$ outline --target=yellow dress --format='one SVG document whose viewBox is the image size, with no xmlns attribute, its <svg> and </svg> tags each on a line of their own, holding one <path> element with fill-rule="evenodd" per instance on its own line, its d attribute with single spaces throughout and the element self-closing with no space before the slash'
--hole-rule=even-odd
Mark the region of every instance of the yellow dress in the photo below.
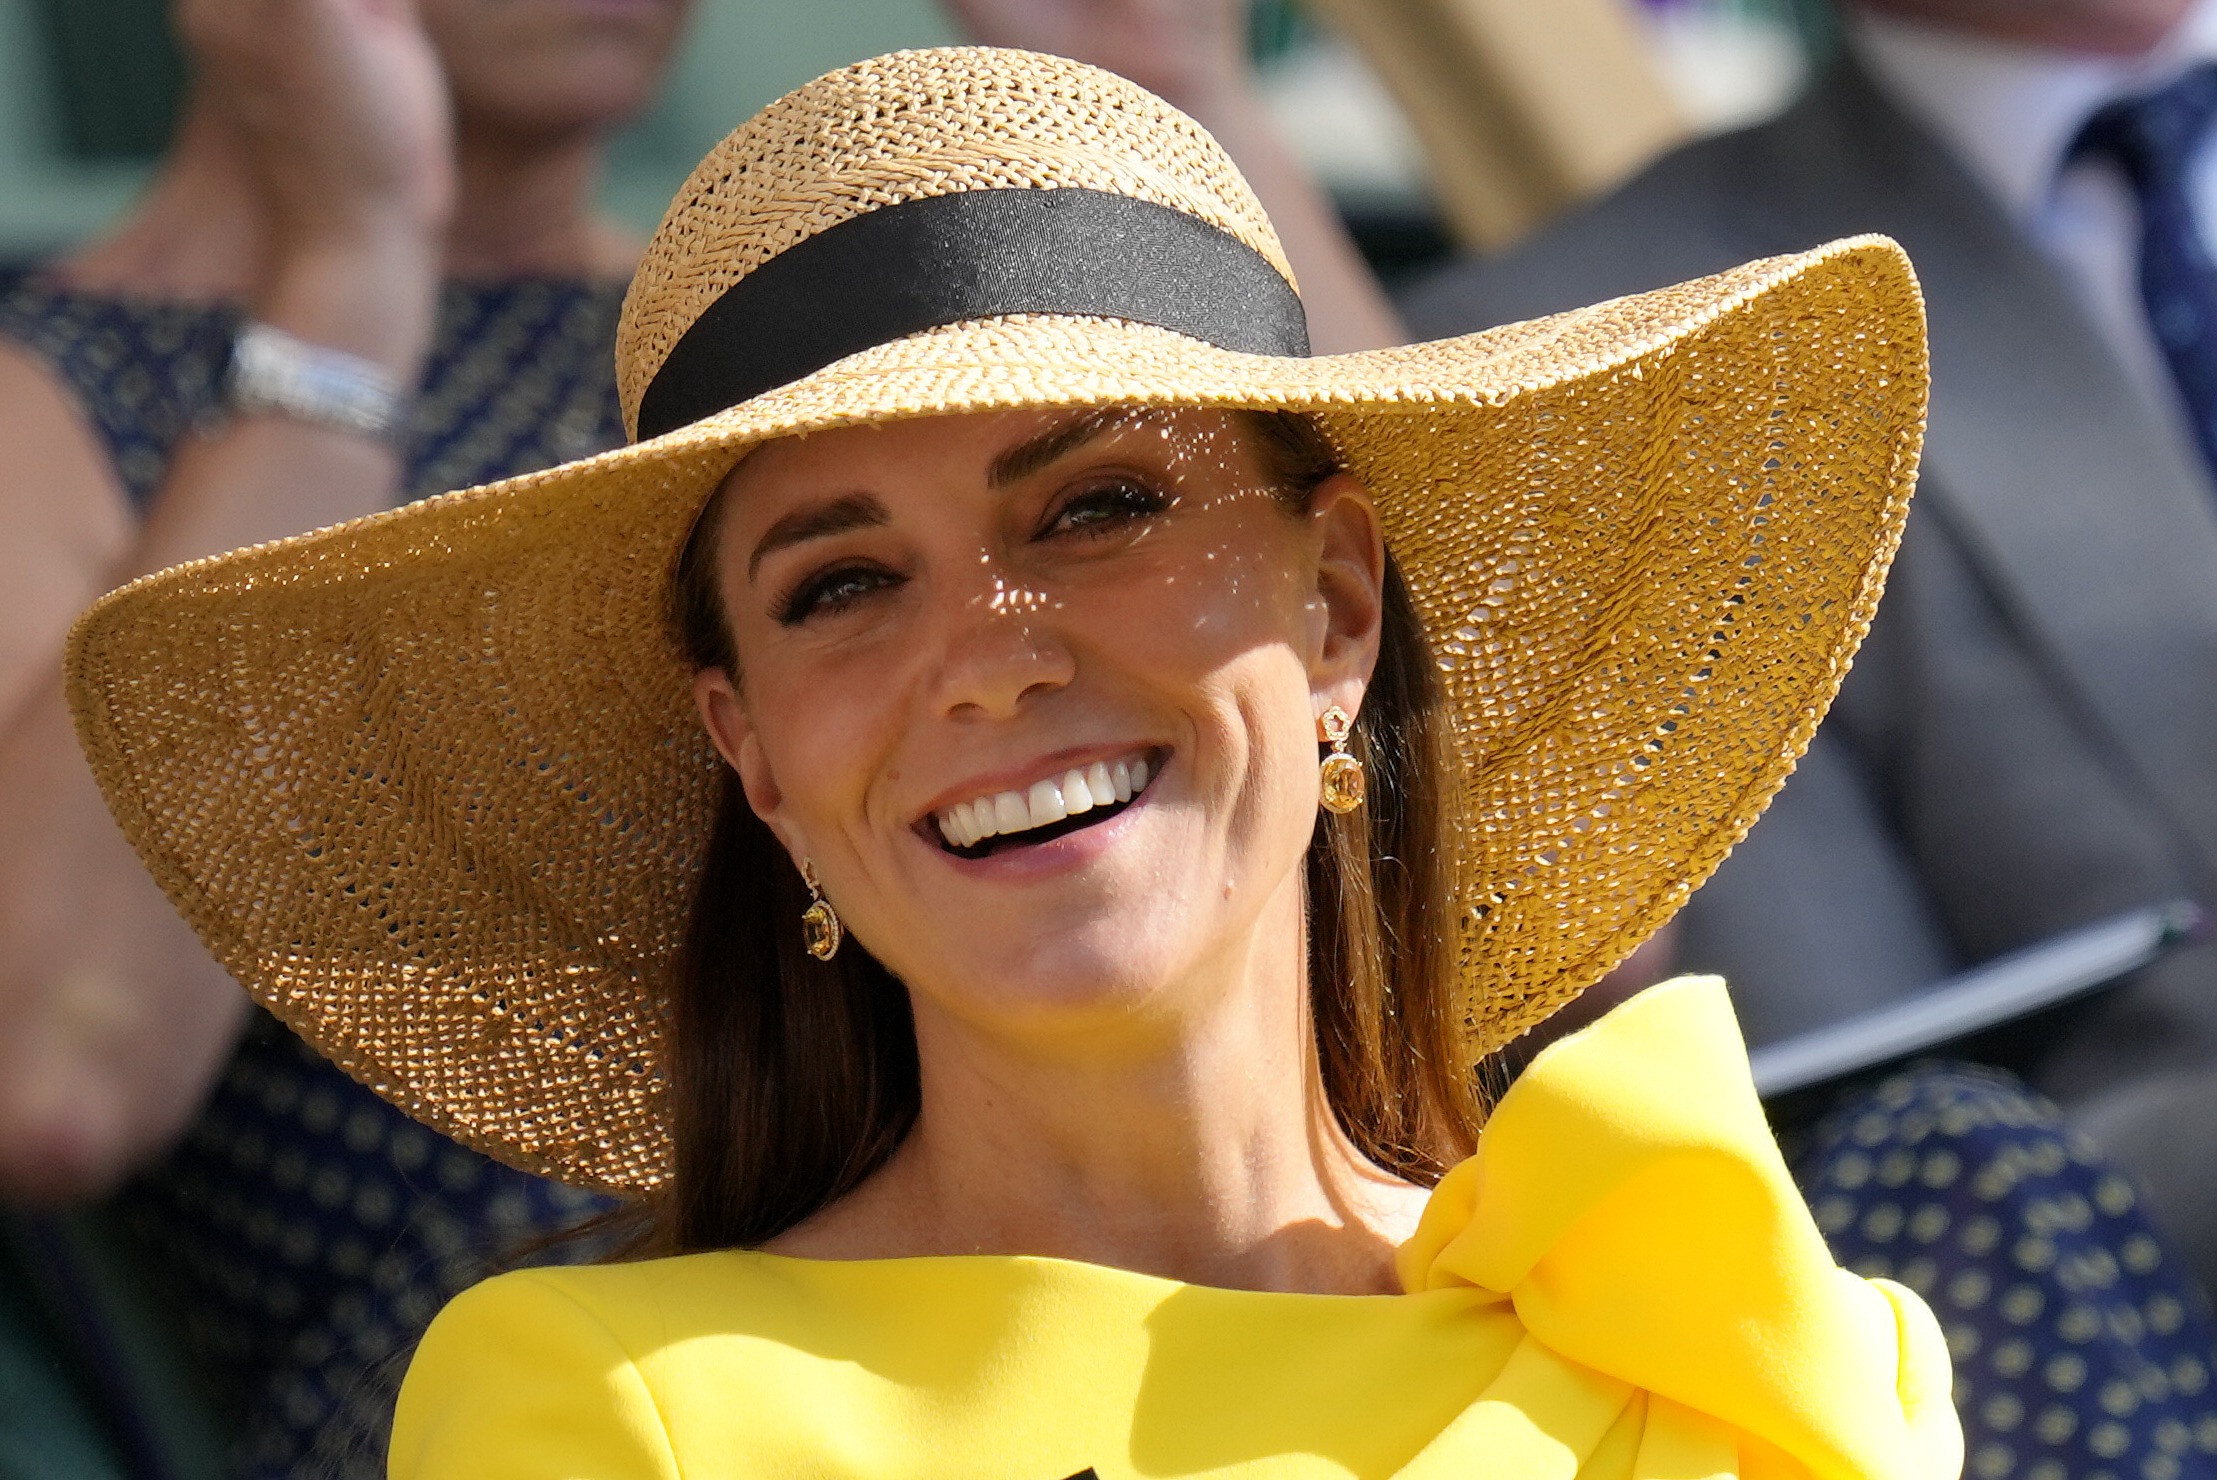
<svg viewBox="0 0 2217 1480">
<path fill-rule="evenodd" d="M 1962 1458 L 1946 1353 L 1934 1318 L 1910 1291 L 1836 1268 L 1790 1180 L 1760 1113 L 1726 995 L 1714 978 L 1687 978 L 1653 989 L 1543 1053 L 1505 1098 L 1472 1157 L 1442 1182 L 1400 1260 L 1403 1296 L 1314 1296 L 1221 1290 L 1056 1259 L 985 1256 L 829 1263 L 738 1251 L 594 1268 L 529 1270 L 492 1279 L 455 1299 L 426 1335 L 400 1397 L 390 1454 L 393 1480 L 1058 1480 L 1185 1476 L 1533 1480 L 1787 1480 L 1955 1480 Z"/>
</svg>

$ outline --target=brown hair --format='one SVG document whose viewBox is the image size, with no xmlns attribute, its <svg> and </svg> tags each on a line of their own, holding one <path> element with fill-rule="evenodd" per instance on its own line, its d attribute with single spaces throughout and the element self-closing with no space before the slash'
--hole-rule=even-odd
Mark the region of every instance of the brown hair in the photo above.
<svg viewBox="0 0 2217 1480">
<path fill-rule="evenodd" d="M 920 1108 L 917 1055 L 906 989 L 853 938 L 830 963 L 806 955 L 797 922 L 809 899 L 792 862 L 726 772 L 671 1001 L 673 1178 L 653 1210 L 648 1246 L 663 1254 L 759 1245 L 831 1204 L 880 1167 L 908 1133 Z M 1324 1092 L 1339 1123 L 1363 1154 L 1382 1167 L 1427 1185 L 1473 1146 L 1481 1112 L 1459 1042 L 1445 859 L 1446 753 L 1435 667 L 1402 575 L 1388 553 L 1380 656 L 1349 744 L 1368 772 L 1366 806 L 1345 816 L 1322 812 L 1306 860 L 1311 1008 Z M 713 501 L 682 553 L 673 588 L 673 621 L 692 665 L 738 670 L 717 584 Z M 1297 513 L 1340 464 L 1317 425 L 1295 413 L 1242 411 L 1239 418 L 1265 474 Z"/>
</svg>

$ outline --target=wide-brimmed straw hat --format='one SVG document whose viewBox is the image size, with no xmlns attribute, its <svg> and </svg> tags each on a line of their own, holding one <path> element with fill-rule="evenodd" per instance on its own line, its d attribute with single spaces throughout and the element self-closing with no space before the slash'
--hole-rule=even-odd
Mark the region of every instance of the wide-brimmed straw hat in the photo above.
<svg viewBox="0 0 2217 1480">
<path fill-rule="evenodd" d="M 1673 912 L 1743 834 L 1792 767 L 1836 688 L 1876 604 L 1914 478 L 1926 384 L 1920 295 L 1894 245 L 1866 237 L 1546 320 L 1413 347 L 1310 359 L 1291 271 L 1263 211 L 1225 154 L 1193 121 L 1113 74 L 1045 55 L 966 48 L 893 54 L 825 76 L 770 106 L 722 142 L 685 183 L 648 250 L 625 306 L 617 351 L 622 408 L 638 439 L 622 450 L 149 576 L 103 599 L 72 634 L 68 691 L 87 756 L 127 837 L 217 958 L 265 1005 L 348 1071 L 428 1124 L 522 1169 L 632 1193 L 666 1177 L 663 1002 L 719 784 L 666 611 L 673 567 L 704 500 L 742 453 L 766 439 L 901 417 L 1110 404 L 1280 408 L 1308 414 L 1371 491 L 1437 657 L 1459 764 L 1461 839 L 1452 867 L 1469 1056 L 1475 1062 L 1597 979 Z"/>
</svg>

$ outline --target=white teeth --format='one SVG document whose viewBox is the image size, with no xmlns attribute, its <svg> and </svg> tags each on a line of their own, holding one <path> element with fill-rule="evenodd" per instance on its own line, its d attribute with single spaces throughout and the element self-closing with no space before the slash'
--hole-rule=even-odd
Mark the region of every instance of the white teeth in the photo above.
<svg viewBox="0 0 2217 1480">
<path fill-rule="evenodd" d="M 993 836 L 1020 833 L 1098 808 L 1128 801 L 1145 787 L 1151 770 L 1145 757 L 1131 757 L 1111 763 L 1096 762 L 1035 783 L 1026 791 L 1007 791 L 961 803 L 935 814 L 941 836 L 954 847 L 967 848 Z"/>
<path fill-rule="evenodd" d="M 1030 827 L 1038 827 L 1062 820 L 1068 815 L 1063 795 L 1053 780 L 1043 780 L 1034 784 L 1030 790 L 1028 799 Z"/>
</svg>

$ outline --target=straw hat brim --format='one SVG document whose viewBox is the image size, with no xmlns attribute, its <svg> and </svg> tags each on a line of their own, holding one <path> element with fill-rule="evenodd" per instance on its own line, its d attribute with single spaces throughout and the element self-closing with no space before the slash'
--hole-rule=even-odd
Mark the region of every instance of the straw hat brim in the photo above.
<svg viewBox="0 0 2217 1480">
<path fill-rule="evenodd" d="M 1599 978 L 1670 915 L 1751 825 L 1807 743 L 1872 616 L 1913 483 L 1926 390 L 1921 302 L 1906 260 L 1892 242 L 1868 237 L 1526 325 L 1416 346 L 1309 360 L 1238 354 L 1127 321 L 1030 316 L 963 323 L 887 343 L 652 442 L 149 576 L 98 602 L 71 634 L 67 689 L 85 751 L 126 837 L 217 959 L 260 1001 L 340 1066 L 424 1122 L 511 1165 L 586 1186 L 639 1194 L 667 1176 L 661 1003 L 705 841 L 718 763 L 699 730 L 664 606 L 673 563 L 706 496 L 745 449 L 766 439 L 903 416 L 1123 403 L 1284 408 L 1311 414 L 1371 490 L 1436 652 L 1460 761 L 1462 848 L 1452 863 L 1469 1054 L 1475 1062 Z"/>
</svg>

